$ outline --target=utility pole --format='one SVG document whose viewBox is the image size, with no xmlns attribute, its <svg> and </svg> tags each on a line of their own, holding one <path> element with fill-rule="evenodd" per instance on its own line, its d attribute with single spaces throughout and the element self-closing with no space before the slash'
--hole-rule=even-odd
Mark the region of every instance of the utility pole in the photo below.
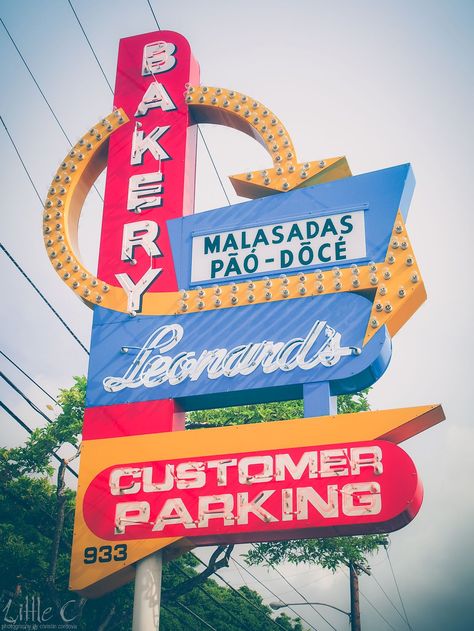
<svg viewBox="0 0 474 631">
<path fill-rule="evenodd" d="M 351 631 L 361 631 L 360 615 L 359 596 L 359 583 L 357 570 L 354 564 L 351 562 L 349 563 L 350 577 L 350 586 L 351 608 Z"/>
</svg>

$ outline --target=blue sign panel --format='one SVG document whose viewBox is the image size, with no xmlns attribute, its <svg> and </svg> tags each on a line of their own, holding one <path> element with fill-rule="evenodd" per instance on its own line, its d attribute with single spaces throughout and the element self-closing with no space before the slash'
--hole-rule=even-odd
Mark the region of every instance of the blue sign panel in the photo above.
<svg viewBox="0 0 474 631">
<path fill-rule="evenodd" d="M 398 210 L 405 220 L 414 187 L 414 178 L 410 165 L 406 164 L 382 170 L 297 190 L 169 221 L 168 226 L 179 285 L 185 287 L 241 280 L 284 273 L 294 273 L 337 265 L 343 267 L 353 263 L 363 264 L 384 259 Z"/>
<path fill-rule="evenodd" d="M 244 403 L 301 398 L 303 384 L 329 382 L 332 395 L 357 391 L 374 383 L 387 367 L 391 353 L 390 339 L 384 326 L 363 348 L 363 341 L 372 302 L 361 295 L 347 293 L 321 296 L 169 316 L 130 316 L 99 307 L 95 309 L 92 342 L 87 407 L 170 398 L 177 399 L 186 410 Z"/>
</svg>

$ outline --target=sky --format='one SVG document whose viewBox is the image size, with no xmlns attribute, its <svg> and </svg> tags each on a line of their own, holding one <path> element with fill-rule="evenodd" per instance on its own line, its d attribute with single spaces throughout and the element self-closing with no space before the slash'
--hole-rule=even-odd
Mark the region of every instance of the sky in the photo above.
<svg viewBox="0 0 474 631">
<path fill-rule="evenodd" d="M 424 504 L 414 522 L 391 536 L 390 558 L 411 627 L 416 631 L 471 629 L 474 612 L 472 594 L 474 560 L 472 550 L 473 492 L 470 358 L 472 354 L 472 292 L 468 289 L 472 219 L 470 151 L 473 141 L 473 84 L 472 77 L 474 4 L 468 1 L 342 0 L 337 3 L 301 0 L 297 3 L 263 0 L 247 4 L 207 0 L 151 1 L 161 28 L 181 32 L 189 41 L 201 68 L 201 84 L 226 87 L 254 97 L 274 111 L 288 128 L 300 161 L 346 155 L 354 175 L 411 162 L 418 182 L 406 224 L 429 296 L 428 300 L 394 338 L 391 365 L 369 394 L 373 410 L 442 403 L 448 420 L 403 444 L 416 464 L 425 488 Z M 75 142 L 93 123 L 111 111 L 111 92 L 66 0 L 0 0 L 0 15 L 68 136 Z M 0 349 L 52 394 L 87 372 L 87 356 L 2 251 L 0 255 L 3 301 Z M 86 346 L 90 335 L 91 311 L 69 291 L 52 270 L 44 250 L 41 228 L 42 207 L 4 128 L 0 126 L 1 242 Z M 41 198 L 45 198 L 53 173 L 70 147 L 3 27 L 0 24 L 0 112 Z M 109 82 L 113 83 L 119 38 L 157 30 L 147 0 L 74 0 L 73 4 Z M 234 130 L 205 125 L 202 131 L 232 203 L 240 202 L 226 176 L 271 166 L 270 158 L 258 143 Z M 386 553 L 372 558 L 373 577 L 361 576 L 363 628 L 369 631 L 408 628 L 393 606 L 402 609 Z M 348 577 L 308 566 L 279 568 L 307 599 L 349 608 Z M 206 151 L 199 144 L 196 211 L 226 206 L 226 200 Z M 101 216 L 100 200 L 93 190 L 85 204 L 80 229 L 81 250 L 89 269 L 96 264 Z M 45 421 L 3 382 L 0 398 L 33 428 Z M 2 370 L 47 414 L 47 397 L 1 357 Z M 253 567 L 252 571 L 286 602 L 302 601 L 277 574 Z M 26 435 L 7 414 L 1 412 L 1 443 L 8 446 L 22 443 Z M 296 609 L 317 629 L 331 628 L 306 604 Z M 347 628 L 345 616 L 326 608 L 319 609 L 337 629 Z M 244 580 L 233 565 L 224 573 L 235 586 Z M 276 599 L 244 574 L 249 586 L 258 588 L 267 602 Z"/>
</svg>

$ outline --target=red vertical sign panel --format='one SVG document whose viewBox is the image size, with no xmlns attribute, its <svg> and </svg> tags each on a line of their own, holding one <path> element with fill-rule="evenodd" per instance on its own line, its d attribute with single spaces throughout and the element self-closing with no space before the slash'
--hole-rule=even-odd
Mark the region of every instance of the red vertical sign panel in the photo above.
<svg viewBox="0 0 474 631">
<path fill-rule="evenodd" d="M 114 133 L 110 142 L 105 199 L 98 269 L 98 276 L 112 285 L 120 286 L 116 274 L 127 274 L 133 284 L 137 284 L 150 268 L 162 270 L 145 290 L 153 292 L 174 291 L 177 287 L 165 221 L 192 212 L 194 195 L 195 127 L 190 127 L 190 118 L 184 95 L 187 83 L 199 84 L 199 68 L 191 53 L 189 43 L 177 32 L 159 31 L 120 40 L 114 105 L 124 109 L 131 121 Z M 126 238 L 143 245 L 129 248 L 129 259 L 123 251 Z M 140 241 L 145 232 L 149 239 Z"/>
<path fill-rule="evenodd" d="M 193 212 L 196 144 L 196 127 L 192 126 L 185 98 L 186 84 L 199 84 L 199 67 L 192 55 L 189 44 L 182 35 L 169 31 L 157 31 L 120 40 L 114 101 L 114 106 L 123 108 L 130 120 L 113 134 L 110 141 L 98 269 L 98 276 L 111 285 L 121 286 L 127 294 L 129 312 L 140 312 L 142 295 L 146 292 L 164 292 L 178 290 L 167 230 L 166 221 Z M 172 430 L 182 426 L 182 416 L 173 400 L 86 408 L 83 438 L 101 438 Z"/>
</svg>

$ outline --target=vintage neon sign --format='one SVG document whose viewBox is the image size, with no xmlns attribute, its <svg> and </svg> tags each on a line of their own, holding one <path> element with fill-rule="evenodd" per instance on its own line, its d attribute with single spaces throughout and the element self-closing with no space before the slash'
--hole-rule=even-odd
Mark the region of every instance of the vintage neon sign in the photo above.
<svg viewBox="0 0 474 631">
<path fill-rule="evenodd" d="M 399 528 L 416 514 L 422 499 L 418 478 L 405 454 L 390 444 L 371 445 L 372 440 L 399 442 L 445 418 L 440 407 L 329 417 L 319 403 L 323 397 L 359 390 L 375 382 L 388 366 L 393 336 L 427 297 L 405 226 L 414 180 L 409 164 L 353 177 L 344 157 L 299 163 L 291 138 L 280 120 L 263 104 L 236 91 L 199 85 L 198 69 L 185 38 L 173 32 L 158 32 L 121 40 L 114 111 L 80 139 L 57 170 L 43 212 L 47 253 L 60 278 L 95 311 L 71 572 L 71 587 L 88 595 L 99 595 L 131 579 L 135 562 L 156 550 L 223 541 L 247 541 L 288 536 L 324 536 L 339 531 L 347 534 Z M 193 216 L 195 124 L 200 121 L 232 126 L 259 140 L 272 158 L 273 168 L 231 176 L 236 192 L 254 201 Z M 183 410 L 295 398 L 304 398 L 306 419 L 250 427 L 183 432 Z M 98 274 L 85 269 L 77 250 L 77 226 L 82 204 L 97 175 L 108 166 Z M 380 460 L 360 471 L 353 471 L 358 441 Z M 322 458 L 335 449 L 340 459 L 326 480 Z M 292 479 L 278 479 L 276 463 L 287 462 Z M 249 487 L 267 484 L 261 496 L 252 495 Z M 399 464 L 398 490 L 394 490 L 394 461 Z M 263 465 L 262 472 L 249 472 L 250 463 Z M 164 466 L 164 483 L 153 477 Z M 318 462 L 318 473 L 314 479 L 310 462 Z"/>
<path fill-rule="evenodd" d="M 314 448 L 269 450 L 262 452 L 224 454 L 201 459 L 119 464 L 101 471 L 88 487 L 84 500 L 84 517 L 91 530 L 102 539 L 116 541 L 167 536 L 196 537 L 200 542 L 233 541 L 283 538 L 289 529 L 292 537 L 318 537 L 333 532 L 340 534 L 357 534 L 373 523 L 380 532 L 400 528 L 413 518 L 421 505 L 422 488 L 413 463 L 401 449 L 391 443 L 380 441 L 319 446 Z"/>
</svg>

